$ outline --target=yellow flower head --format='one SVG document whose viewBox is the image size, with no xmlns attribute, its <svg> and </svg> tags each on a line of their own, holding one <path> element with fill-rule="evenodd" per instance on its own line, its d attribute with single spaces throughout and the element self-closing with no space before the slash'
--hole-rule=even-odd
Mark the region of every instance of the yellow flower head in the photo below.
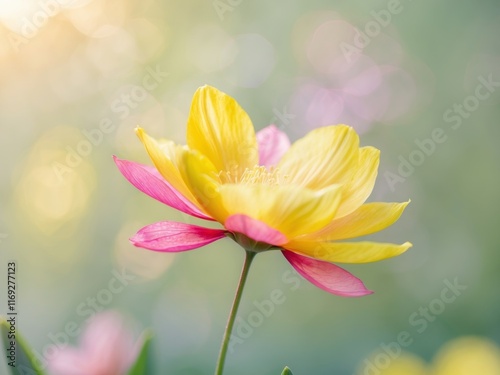
<svg viewBox="0 0 500 375">
<path fill-rule="evenodd" d="M 360 280 L 331 262 L 342 263 L 360 263 L 373 262 L 401 254 L 412 246 L 408 242 L 401 245 L 385 243 L 340 241 L 370 234 L 386 228 L 397 220 L 408 203 L 364 203 L 372 191 L 375 182 L 379 160 L 379 149 L 359 146 L 359 138 L 353 128 L 345 125 L 326 126 L 312 131 L 291 146 L 287 136 L 272 125 L 255 134 L 251 119 L 233 98 L 209 85 L 198 89 L 194 95 L 187 125 L 187 146 L 181 146 L 169 141 L 157 141 L 140 128 L 136 130 L 156 169 L 135 163 L 114 158 L 120 170 L 132 184 L 145 193 L 166 204 L 196 217 L 219 222 L 224 229 L 210 229 L 192 225 L 167 221 L 153 224 L 140 230 L 131 240 L 137 246 L 152 250 L 172 252 L 194 249 L 226 236 L 235 240 L 248 251 L 258 252 L 279 249 L 298 272 L 314 284 L 332 293 L 347 296 L 359 296 L 371 293 Z"/>
</svg>

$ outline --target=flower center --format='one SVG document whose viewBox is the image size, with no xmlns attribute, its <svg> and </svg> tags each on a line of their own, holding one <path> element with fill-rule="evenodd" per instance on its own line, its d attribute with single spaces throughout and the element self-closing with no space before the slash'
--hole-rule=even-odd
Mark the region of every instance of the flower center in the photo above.
<svg viewBox="0 0 500 375">
<path fill-rule="evenodd" d="M 247 251 L 258 253 L 273 250 L 277 250 L 281 248 L 264 242 L 257 241 L 241 233 L 232 233 L 228 235 L 231 238 L 241 246 Z"/>
<path fill-rule="evenodd" d="M 268 168 L 264 166 L 257 165 L 252 168 L 246 168 L 242 175 L 238 177 L 235 173 L 231 173 L 231 171 L 223 171 L 219 172 L 219 177 L 223 183 L 233 183 L 249 185 L 260 184 L 271 186 L 282 185 L 287 183 L 288 175 L 282 175 L 278 167 L 272 167 Z"/>
</svg>

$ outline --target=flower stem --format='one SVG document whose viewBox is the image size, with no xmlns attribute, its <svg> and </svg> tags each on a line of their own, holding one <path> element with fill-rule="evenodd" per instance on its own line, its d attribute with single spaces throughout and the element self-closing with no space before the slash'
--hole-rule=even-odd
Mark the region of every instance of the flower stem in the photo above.
<svg viewBox="0 0 500 375">
<path fill-rule="evenodd" d="M 234 299 L 228 319 L 225 330 L 217 363 L 215 373 L 215 375 L 222 375 L 223 373 L 224 365 L 231 334 L 234 324 L 236 316 L 237 311 L 241 300 L 242 294 L 246 281 L 251 264 L 253 259 L 256 254 L 255 252 L 245 251 L 246 255 Z"/>
</svg>

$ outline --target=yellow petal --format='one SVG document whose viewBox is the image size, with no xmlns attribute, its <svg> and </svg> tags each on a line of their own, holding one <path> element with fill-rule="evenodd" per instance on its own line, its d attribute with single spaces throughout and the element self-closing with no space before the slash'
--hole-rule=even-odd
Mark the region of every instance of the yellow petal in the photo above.
<svg viewBox="0 0 500 375">
<path fill-rule="evenodd" d="M 250 118 L 234 99 L 222 92 L 210 86 L 203 86 L 196 91 L 193 98 L 187 125 L 187 144 L 192 149 L 198 150 L 208 158 L 218 171 L 230 172 L 231 176 L 237 178 L 242 175 L 246 168 L 252 168 L 258 164 L 258 153 L 255 132 Z"/>
<path fill-rule="evenodd" d="M 170 141 L 159 142 L 150 136 L 141 128 L 136 128 L 136 133 L 146 149 L 153 163 L 162 176 L 178 191 L 186 198 L 199 207 L 200 207 L 196 199 L 188 187 L 180 172 L 179 167 L 183 168 L 181 165 L 182 155 L 186 150 Z"/>
<path fill-rule="evenodd" d="M 218 177 L 218 172 L 209 159 L 196 150 L 187 150 L 183 156 L 183 164 L 184 168 L 180 171 L 196 198 L 199 204 L 208 214 L 219 222 L 223 223 L 228 214 L 223 205 L 220 194 L 220 180 Z"/>
<path fill-rule="evenodd" d="M 286 248 L 314 258 L 331 262 L 344 263 L 366 263 L 373 262 L 393 257 L 403 253 L 413 245 L 408 242 L 401 245 L 387 243 L 365 242 L 350 242 L 352 243 L 330 242 L 306 241 L 295 240 L 286 245 Z"/>
<path fill-rule="evenodd" d="M 343 197 L 342 202 L 337 213 L 336 217 L 339 218 L 349 214 L 358 208 L 364 203 L 371 193 L 373 189 L 377 175 L 380 156 L 380 151 L 373 147 L 368 146 L 359 149 L 359 160 L 357 168 L 354 173 L 351 180 L 344 188 Z"/>
<path fill-rule="evenodd" d="M 381 202 L 364 204 L 352 213 L 339 219 L 334 220 L 318 232 L 305 236 L 304 239 L 311 240 L 316 240 L 329 241 L 353 238 L 370 234 L 384 229 L 393 224 L 400 216 L 410 201 L 402 203 L 389 203 Z"/>
<path fill-rule="evenodd" d="M 359 144 L 359 138 L 353 128 L 345 125 L 335 125 L 316 129 L 310 132 L 303 138 L 295 142 L 279 162 L 278 167 L 284 175 L 288 176 L 288 183 L 295 184 L 318 190 L 333 184 L 344 184 L 349 182 L 358 166 Z"/>
<path fill-rule="evenodd" d="M 271 227 L 278 230 L 290 239 L 303 234 L 318 230 L 331 221 L 334 216 L 341 198 L 341 186 L 333 185 L 320 191 L 316 191 L 297 186 L 244 185 L 240 184 L 225 184 L 220 187 L 223 203 L 229 214 L 243 214 L 262 221 Z"/>
</svg>

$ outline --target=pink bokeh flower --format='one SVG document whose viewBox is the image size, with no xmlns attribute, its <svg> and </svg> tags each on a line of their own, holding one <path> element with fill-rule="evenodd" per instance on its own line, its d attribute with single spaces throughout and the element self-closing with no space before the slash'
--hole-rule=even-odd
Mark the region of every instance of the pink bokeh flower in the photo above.
<svg viewBox="0 0 500 375">
<path fill-rule="evenodd" d="M 88 321 L 80 340 L 79 347 L 67 346 L 59 349 L 55 354 L 48 359 L 48 366 L 51 374 L 56 375 L 125 375 L 138 356 L 142 340 L 134 340 L 132 333 L 128 330 L 122 316 L 113 310 L 97 314 Z"/>
</svg>

